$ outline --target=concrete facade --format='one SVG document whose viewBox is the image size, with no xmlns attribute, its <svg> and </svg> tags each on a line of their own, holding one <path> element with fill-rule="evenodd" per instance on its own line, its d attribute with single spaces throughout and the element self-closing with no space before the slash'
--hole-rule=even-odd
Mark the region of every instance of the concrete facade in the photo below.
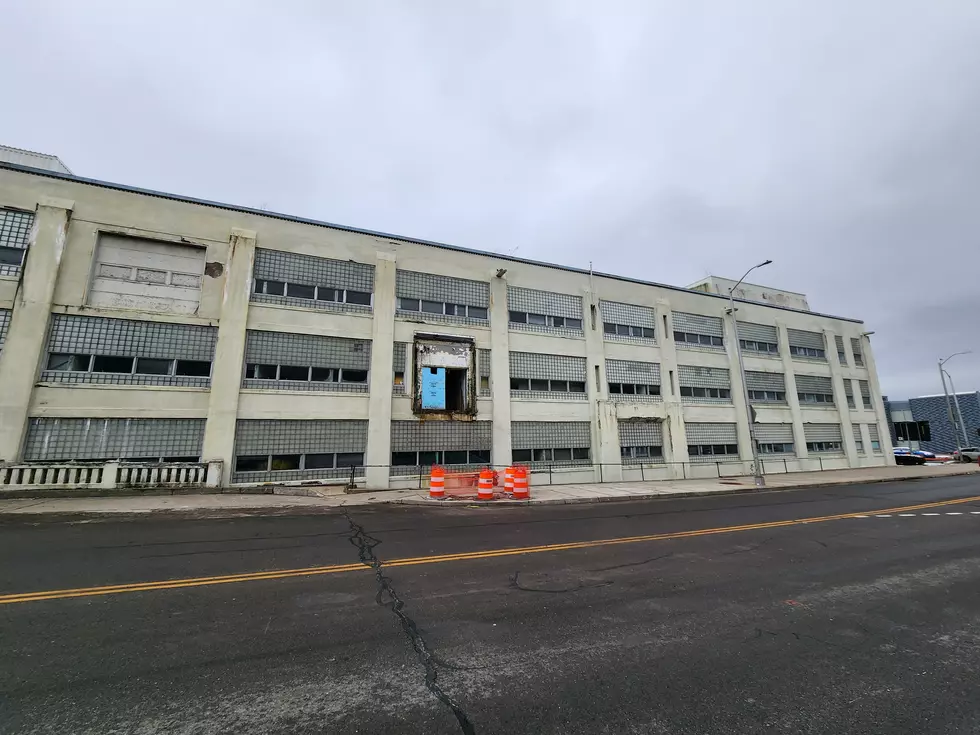
<svg viewBox="0 0 980 735">
<path fill-rule="evenodd" d="M 169 195 L 0 163 L 0 224 L 33 218 L 26 236 L 0 240 L 8 265 L 0 282 L 0 459 L 8 462 L 123 461 L 221 461 L 225 483 L 328 481 L 352 477 L 376 489 L 415 483 L 433 460 L 459 469 L 522 462 L 559 482 L 693 477 L 750 473 L 749 417 L 735 350 L 736 326 L 720 296 Z M 866 330 L 860 321 L 739 300 L 736 313 L 757 427 L 784 424 L 793 440 L 760 442 L 764 464 L 785 471 L 893 464 L 887 422 Z M 474 351 L 455 403 L 442 412 L 419 411 L 415 399 L 420 373 L 413 346 L 424 334 L 426 342 L 444 340 Z M 95 281 L 116 283 L 132 299 L 107 304 L 93 297 Z M 174 252 L 191 247 L 204 257 L 169 258 L 190 272 L 158 265 L 162 246 Z M 96 254 L 126 251 L 126 262 L 112 263 Z M 853 409 L 844 402 L 847 385 L 857 400 Z M 184 289 L 188 298 L 155 298 Z M 25 251 L 19 268 L 12 251 Z M 113 248 L 99 248 L 111 236 Z"/>
</svg>

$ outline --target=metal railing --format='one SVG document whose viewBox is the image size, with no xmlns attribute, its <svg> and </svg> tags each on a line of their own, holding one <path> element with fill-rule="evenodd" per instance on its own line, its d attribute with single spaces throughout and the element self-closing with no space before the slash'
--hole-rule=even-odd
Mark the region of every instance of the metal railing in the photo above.
<svg viewBox="0 0 980 735">
<path fill-rule="evenodd" d="M 218 461 L 195 463 L 126 462 L 110 461 L 111 462 L 21 463 L 0 464 L 0 491 L 29 489 L 66 490 L 93 488 L 107 489 L 130 488 L 139 489 L 162 488 L 197 488 L 216 487 L 220 486 L 222 462 Z"/>
</svg>

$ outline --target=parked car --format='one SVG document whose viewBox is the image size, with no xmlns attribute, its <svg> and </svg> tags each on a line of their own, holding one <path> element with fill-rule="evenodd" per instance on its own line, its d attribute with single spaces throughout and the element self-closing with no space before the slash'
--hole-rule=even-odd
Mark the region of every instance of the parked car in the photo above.
<svg viewBox="0 0 980 735">
<path fill-rule="evenodd" d="M 976 462 L 980 461 L 980 447 L 966 447 L 952 453 L 954 460 L 965 462 Z"/>
<path fill-rule="evenodd" d="M 925 450 L 912 450 L 912 454 L 926 458 L 928 460 L 937 458 L 935 454 L 929 451 Z"/>
<path fill-rule="evenodd" d="M 912 451 L 905 447 L 897 447 L 893 449 L 896 464 L 901 465 L 924 465 L 926 461 L 925 457 L 914 454 Z"/>
</svg>

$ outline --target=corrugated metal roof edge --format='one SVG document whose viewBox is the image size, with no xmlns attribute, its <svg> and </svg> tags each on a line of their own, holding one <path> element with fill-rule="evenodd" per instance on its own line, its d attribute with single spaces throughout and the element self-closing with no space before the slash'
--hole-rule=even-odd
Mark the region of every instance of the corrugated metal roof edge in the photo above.
<svg viewBox="0 0 980 735">
<path fill-rule="evenodd" d="M 500 254 L 436 242 L 336 224 L 318 220 L 228 204 L 108 182 L 23 166 L 6 162 L 0 162 L 0 168 L 50 178 L 58 179 L 120 191 L 232 211 L 343 231 L 434 247 L 511 262 L 556 269 L 575 273 L 589 275 L 589 270 Z M 687 288 L 594 271 L 592 275 L 599 277 L 693 294 L 706 297 L 727 300 L 727 296 L 696 291 Z M 734 300 L 740 303 L 862 324 L 862 320 L 739 299 Z"/>
</svg>

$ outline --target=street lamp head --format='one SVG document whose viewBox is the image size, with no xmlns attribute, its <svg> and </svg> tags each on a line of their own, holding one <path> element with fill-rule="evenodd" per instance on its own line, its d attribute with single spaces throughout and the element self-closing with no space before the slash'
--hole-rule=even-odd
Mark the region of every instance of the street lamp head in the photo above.
<svg viewBox="0 0 980 735">
<path fill-rule="evenodd" d="M 940 365 L 943 365 L 954 357 L 959 355 L 972 354 L 973 350 L 964 350 L 966 351 L 961 351 L 953 354 L 944 359 L 939 360 Z"/>
<path fill-rule="evenodd" d="M 768 259 L 756 267 L 760 267 L 765 266 L 771 264 L 773 261 L 770 259 Z"/>
</svg>

